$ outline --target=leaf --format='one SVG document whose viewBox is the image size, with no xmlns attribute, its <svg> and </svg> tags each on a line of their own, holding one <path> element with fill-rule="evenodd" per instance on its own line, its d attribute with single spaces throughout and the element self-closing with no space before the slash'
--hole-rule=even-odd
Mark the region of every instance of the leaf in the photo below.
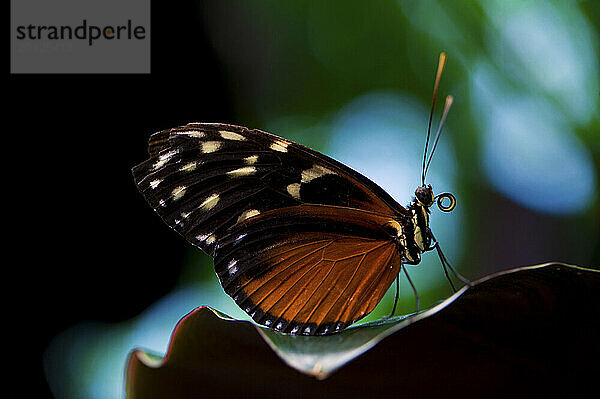
<svg viewBox="0 0 600 399">
<path fill-rule="evenodd" d="M 598 339 L 600 302 L 600 272 L 593 270 L 555 263 L 515 269 L 487 277 L 461 290 L 443 302 L 419 314 L 351 327 L 336 335 L 321 337 L 294 336 L 275 332 L 247 321 L 234 320 L 207 307 L 199 307 L 183 318 L 176 327 L 164 359 L 137 349 L 130 354 L 127 366 L 127 393 L 129 398 L 184 398 L 219 392 L 228 397 L 259 396 L 263 397 L 370 396 L 381 394 L 412 396 L 448 395 L 453 388 L 465 396 L 497 396 L 567 392 L 576 387 L 575 393 L 596 380 L 590 378 L 600 355 Z"/>
</svg>

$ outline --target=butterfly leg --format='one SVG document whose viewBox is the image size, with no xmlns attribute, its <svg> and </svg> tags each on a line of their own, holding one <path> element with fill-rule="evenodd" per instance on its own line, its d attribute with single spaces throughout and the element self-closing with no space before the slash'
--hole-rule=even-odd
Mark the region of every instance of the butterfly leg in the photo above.
<svg viewBox="0 0 600 399">
<path fill-rule="evenodd" d="M 411 279 L 408 274 L 406 267 L 403 264 L 402 268 L 411 286 L 415 296 L 416 306 L 416 313 L 418 313 L 420 309 L 420 299 L 417 291 Z"/>
<path fill-rule="evenodd" d="M 439 257 L 446 277 L 450 284 L 454 293 L 455 292 L 457 291 L 454 284 L 449 275 L 448 270 L 446 263 L 443 259 L 442 255 L 441 250 L 439 246 L 439 243 L 436 242 L 434 248 L 436 248 Z"/>
<path fill-rule="evenodd" d="M 396 285 L 396 292 L 395 296 L 394 303 L 391 313 L 387 316 L 384 318 L 389 318 L 393 317 L 394 313 L 395 313 L 399 297 L 399 273 L 396 277 L 395 283 Z"/>
<path fill-rule="evenodd" d="M 438 242 L 436 245 L 436 249 L 439 257 L 443 264 L 445 264 L 459 280 L 465 284 L 470 287 L 472 285 L 471 281 L 466 278 L 457 272 L 454 268 L 449 262 L 443 253 L 439 244 Z"/>
<path fill-rule="evenodd" d="M 451 285 L 454 292 L 456 292 L 456 289 L 449 275 L 448 270 L 449 268 L 455 277 L 468 286 L 472 286 L 471 282 L 463 276 L 459 274 L 449 262 L 443 252 L 439 243 L 435 238 L 431 232 L 430 233 L 434 241 L 434 243 L 430 249 L 436 249 L 439 258 L 446 276 Z"/>
</svg>

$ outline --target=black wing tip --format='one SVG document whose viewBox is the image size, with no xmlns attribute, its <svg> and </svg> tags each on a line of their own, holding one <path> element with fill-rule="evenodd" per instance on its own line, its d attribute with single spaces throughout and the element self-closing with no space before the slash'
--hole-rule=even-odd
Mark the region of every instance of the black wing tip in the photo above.
<svg viewBox="0 0 600 399">
<path fill-rule="evenodd" d="M 151 134 L 148 140 L 148 152 L 151 158 L 157 157 L 160 152 L 168 145 L 168 140 L 169 140 L 172 129 L 165 129 Z"/>
<path fill-rule="evenodd" d="M 157 157 L 160 153 L 169 147 L 169 140 L 172 136 L 172 133 L 186 130 L 196 128 L 211 130 L 226 129 L 237 131 L 250 131 L 255 129 L 227 123 L 213 122 L 189 122 L 176 127 L 164 129 L 151 134 L 148 140 L 148 152 L 151 158 Z"/>
</svg>

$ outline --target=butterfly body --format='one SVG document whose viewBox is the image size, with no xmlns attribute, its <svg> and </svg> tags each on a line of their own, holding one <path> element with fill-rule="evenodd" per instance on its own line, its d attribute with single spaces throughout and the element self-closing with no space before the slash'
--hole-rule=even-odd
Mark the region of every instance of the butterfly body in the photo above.
<svg viewBox="0 0 600 399">
<path fill-rule="evenodd" d="M 372 311 L 400 272 L 403 264 L 418 264 L 422 253 L 432 249 L 433 237 L 429 228 L 429 208 L 434 202 L 431 186 L 418 187 L 412 202 L 405 208 L 369 179 L 335 160 L 301 145 L 263 131 L 225 124 L 195 123 L 153 134 L 149 141 L 149 159 L 133 169 L 134 179 L 141 193 L 167 224 L 184 236 L 188 241 L 213 257 L 216 272 L 225 291 L 257 322 L 282 332 L 312 335 L 321 335 L 339 331 Z"/>
</svg>

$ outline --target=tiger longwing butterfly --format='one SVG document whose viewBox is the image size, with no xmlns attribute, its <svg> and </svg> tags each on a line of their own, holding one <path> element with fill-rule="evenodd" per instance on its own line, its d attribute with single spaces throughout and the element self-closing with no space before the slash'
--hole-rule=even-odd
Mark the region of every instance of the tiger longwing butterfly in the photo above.
<svg viewBox="0 0 600 399">
<path fill-rule="evenodd" d="M 336 160 L 291 141 L 260 130 L 220 123 L 193 123 L 153 134 L 149 140 L 149 159 L 133 168 L 135 182 L 141 193 L 167 224 L 185 237 L 188 241 L 213 257 L 215 270 L 226 293 L 258 323 L 282 332 L 309 335 L 322 335 L 338 332 L 371 312 L 403 269 L 408 277 L 404 264 L 418 264 L 422 252 L 437 249 L 448 280 L 447 266 L 456 274 L 447 261 L 429 228 L 429 209 L 436 201 L 442 211 L 451 211 L 456 203 L 453 194 L 446 193 L 434 197 L 431 185 L 425 185 L 425 179 L 451 100 L 449 95 L 429 158 L 426 163 L 431 127 L 431 114 L 423 160 L 422 185 L 416 189 L 414 200 L 405 208 L 372 181 Z M 435 81 L 431 112 L 433 114 L 438 86 L 446 57 L 442 52 Z"/>
</svg>

